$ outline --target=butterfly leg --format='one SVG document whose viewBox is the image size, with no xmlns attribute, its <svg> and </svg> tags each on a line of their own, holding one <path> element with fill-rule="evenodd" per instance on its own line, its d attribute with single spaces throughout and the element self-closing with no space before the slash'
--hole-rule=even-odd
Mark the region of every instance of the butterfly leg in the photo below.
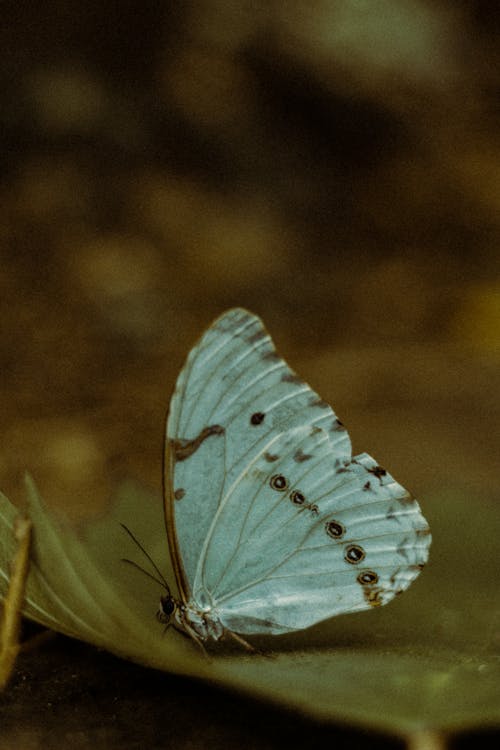
<svg viewBox="0 0 500 750">
<path fill-rule="evenodd" d="M 14 533 L 17 544 L 17 549 L 11 564 L 11 574 L 8 589 L 4 600 L 2 618 L 0 629 L 0 690 L 4 689 L 11 675 L 20 648 L 19 639 L 19 632 L 21 617 L 21 612 L 26 582 L 29 570 L 29 555 L 32 525 L 29 519 L 22 517 L 15 520 Z"/>
<path fill-rule="evenodd" d="M 195 641 L 197 645 L 200 649 L 203 655 L 206 659 L 210 660 L 210 657 L 202 641 L 196 632 L 185 622 L 186 631 L 189 636 Z"/>
<path fill-rule="evenodd" d="M 210 657 L 203 643 L 197 633 L 186 623 L 185 623 L 183 628 L 179 627 L 174 623 L 172 623 L 172 627 L 179 633 L 188 638 L 195 641 L 197 645 L 200 649 L 202 653 L 205 658 L 210 659 Z M 170 626 L 171 625 L 167 625 L 164 631 L 165 634 Z"/>
<path fill-rule="evenodd" d="M 248 651 L 253 653 L 257 653 L 257 649 L 250 644 L 250 643 L 240 636 L 234 632 L 228 629 L 224 632 L 226 633 L 234 640 Z"/>
</svg>

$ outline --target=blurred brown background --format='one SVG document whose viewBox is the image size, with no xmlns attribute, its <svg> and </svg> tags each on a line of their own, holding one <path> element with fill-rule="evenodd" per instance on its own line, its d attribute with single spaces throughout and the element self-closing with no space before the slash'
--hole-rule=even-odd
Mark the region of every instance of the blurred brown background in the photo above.
<svg viewBox="0 0 500 750">
<path fill-rule="evenodd" d="M 173 384 L 187 352 L 210 320 L 232 305 L 243 305 L 262 316 L 289 363 L 331 403 L 350 430 L 356 452 L 369 451 L 420 499 L 431 524 L 442 492 L 466 494 L 473 514 L 498 501 L 500 286 L 498 258 L 499 201 L 499 16 L 493 0 L 422 0 L 247 2 L 82 2 L 50 0 L 42 4 L 2 3 L 0 89 L 0 408 L 2 419 L 0 486 L 16 503 L 23 499 L 22 473 L 29 468 L 46 500 L 76 518 L 101 510 L 123 478 L 134 477 L 160 494 L 164 418 Z M 95 716 L 94 694 L 115 712 L 116 676 L 104 685 L 101 654 L 87 675 L 88 650 L 78 662 L 78 651 L 50 670 L 54 653 L 40 652 L 34 669 L 46 700 L 66 702 L 56 733 L 68 741 L 66 721 L 76 722 L 71 746 L 94 746 L 101 728 L 89 737 L 80 728 Z M 228 735 L 228 713 L 207 690 L 198 699 L 191 684 L 176 680 L 169 698 L 177 746 Z M 125 746 L 135 715 L 128 707 L 117 731 L 102 729 L 102 746 Z M 136 711 L 142 694 L 157 693 L 163 706 L 166 683 L 146 672 L 131 703 Z M 46 702 L 21 691 L 10 720 L 27 723 L 34 702 L 44 713 Z M 75 715 L 74 669 L 86 703 Z M 244 727 L 246 712 L 237 729 L 255 746 L 268 746 Z M 182 709 L 171 701 L 193 695 L 194 704 Z M 128 685 L 131 666 L 107 666 L 120 672 Z M 430 560 L 440 560 L 439 528 Z M 191 718 L 206 705 L 197 730 Z M 69 671 L 58 681 L 65 660 Z M 37 748 L 38 727 L 30 737 Z"/>
<path fill-rule="evenodd" d="M 29 467 L 46 498 L 78 514 L 101 506 L 122 476 L 134 476 L 159 490 L 163 421 L 171 388 L 186 353 L 209 321 L 229 306 L 244 305 L 262 316 L 291 364 L 326 397 L 349 426 L 356 451 L 369 450 L 423 497 L 428 483 L 481 485 L 493 477 L 493 436 L 498 424 L 498 395 L 492 390 L 499 351 L 500 281 L 498 274 L 498 121 L 499 51 L 494 45 L 499 23 L 495 3 L 408 0 L 241 3 L 215 2 L 110 2 L 105 5 L 62 1 L 2 5 L 1 48 L 0 356 L 2 432 L 1 487 L 19 500 L 22 471 Z"/>
</svg>

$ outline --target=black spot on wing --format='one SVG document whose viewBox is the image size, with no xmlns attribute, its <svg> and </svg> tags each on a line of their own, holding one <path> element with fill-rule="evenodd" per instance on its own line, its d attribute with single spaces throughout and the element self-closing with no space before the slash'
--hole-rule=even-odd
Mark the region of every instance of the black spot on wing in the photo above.
<svg viewBox="0 0 500 750">
<path fill-rule="evenodd" d="M 264 420 L 266 415 L 262 412 L 257 412 L 253 414 L 252 414 L 250 419 L 250 423 L 254 426 L 260 425 Z"/>
<path fill-rule="evenodd" d="M 348 467 L 344 465 L 341 465 L 336 468 L 336 474 L 346 473 L 350 471 Z"/>
<path fill-rule="evenodd" d="M 420 538 L 430 536 L 431 532 L 429 527 L 428 526 L 416 529 L 415 530 L 415 535 Z"/>
<path fill-rule="evenodd" d="M 335 418 L 332 423 L 331 428 L 330 428 L 332 432 L 339 432 L 346 431 L 346 428 L 342 422 L 337 418 Z"/>
<path fill-rule="evenodd" d="M 408 538 L 405 538 L 399 546 L 396 551 L 397 553 L 407 561 L 409 560 L 406 548 L 408 543 Z"/>
<path fill-rule="evenodd" d="M 281 379 L 283 382 L 287 382 L 297 384 L 303 384 L 304 382 L 302 378 L 298 375 L 290 371 L 291 372 L 286 372 L 282 375 Z"/>
<path fill-rule="evenodd" d="M 395 498 L 397 502 L 398 502 L 402 505 L 412 505 L 415 503 L 415 499 L 413 497 L 409 492 L 405 492 L 405 494 L 397 498 Z"/>
<path fill-rule="evenodd" d="M 397 519 L 396 510 L 395 506 L 392 504 L 388 506 L 386 514 L 386 518 L 389 520 L 395 520 Z"/>
<path fill-rule="evenodd" d="M 252 344 L 252 345 L 268 337 L 268 335 L 264 329 L 259 329 L 248 337 L 248 343 Z"/>
<path fill-rule="evenodd" d="M 312 454 L 307 454 L 302 451 L 303 450 L 299 448 L 295 453 L 293 457 L 294 461 L 301 463 L 308 460 L 312 458 Z"/>
<path fill-rule="evenodd" d="M 204 428 L 195 439 L 191 440 L 185 439 L 174 439 L 170 440 L 170 446 L 174 456 L 177 461 L 182 461 L 187 459 L 194 454 L 205 440 L 211 436 L 224 434 L 225 430 L 221 425 L 215 424 Z"/>
<path fill-rule="evenodd" d="M 263 455 L 265 460 L 268 462 L 273 462 L 277 461 L 280 457 L 279 455 L 270 453 L 266 451 Z"/>
<path fill-rule="evenodd" d="M 262 353 L 261 357 L 263 360 L 270 361 L 277 361 L 282 359 L 278 353 L 275 349 L 273 349 Z"/>
<path fill-rule="evenodd" d="M 351 471 L 349 467 L 351 462 L 343 460 L 336 458 L 334 462 L 335 471 L 337 474 L 344 473 Z"/>
<path fill-rule="evenodd" d="M 316 425 L 312 426 L 309 436 L 311 437 L 323 431 L 322 430 L 322 429 Z"/>
<path fill-rule="evenodd" d="M 315 396 L 314 396 L 308 401 L 309 406 L 324 409 L 329 409 L 330 405 L 325 401 L 319 397 Z"/>
</svg>

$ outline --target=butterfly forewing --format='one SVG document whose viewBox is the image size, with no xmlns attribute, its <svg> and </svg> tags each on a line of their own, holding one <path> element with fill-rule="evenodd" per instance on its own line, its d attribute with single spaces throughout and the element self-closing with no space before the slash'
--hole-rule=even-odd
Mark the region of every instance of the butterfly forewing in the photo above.
<svg viewBox="0 0 500 750">
<path fill-rule="evenodd" d="M 176 536 L 173 553 L 181 558 L 185 573 L 184 590 L 191 591 L 197 567 L 200 551 L 221 500 L 235 481 L 265 446 L 277 435 L 296 426 L 307 424 L 322 426 L 328 433 L 331 444 L 339 460 L 348 460 L 352 451 L 348 435 L 330 407 L 305 383 L 299 379 L 278 354 L 260 319 L 245 310 L 235 309 L 226 313 L 211 326 L 191 352 L 179 377 L 171 402 L 167 428 L 168 480 L 171 484 L 171 508 L 167 510 L 167 523 L 175 522 Z M 275 455 L 269 450 L 269 460 Z"/>
</svg>

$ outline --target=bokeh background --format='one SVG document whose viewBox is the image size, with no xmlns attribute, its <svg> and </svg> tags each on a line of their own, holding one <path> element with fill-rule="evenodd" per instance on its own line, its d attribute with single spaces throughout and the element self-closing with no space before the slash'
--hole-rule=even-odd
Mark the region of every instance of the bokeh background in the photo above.
<svg viewBox="0 0 500 750">
<path fill-rule="evenodd" d="M 271 2 L 82 2 L 50 0 L 42 4 L 4 2 L 2 6 L 0 88 L 0 407 L 2 418 L 0 485 L 9 498 L 22 501 L 22 473 L 29 468 L 47 502 L 76 518 L 101 511 L 122 479 L 133 477 L 160 494 L 163 424 L 171 389 L 187 351 L 210 321 L 229 306 L 242 305 L 261 315 L 290 364 L 330 402 L 350 430 L 356 452 L 369 451 L 425 503 L 426 495 L 457 490 L 470 494 L 471 514 L 498 500 L 498 367 L 500 351 L 499 201 L 499 14 L 492 0 L 332 0 Z"/>
</svg>

